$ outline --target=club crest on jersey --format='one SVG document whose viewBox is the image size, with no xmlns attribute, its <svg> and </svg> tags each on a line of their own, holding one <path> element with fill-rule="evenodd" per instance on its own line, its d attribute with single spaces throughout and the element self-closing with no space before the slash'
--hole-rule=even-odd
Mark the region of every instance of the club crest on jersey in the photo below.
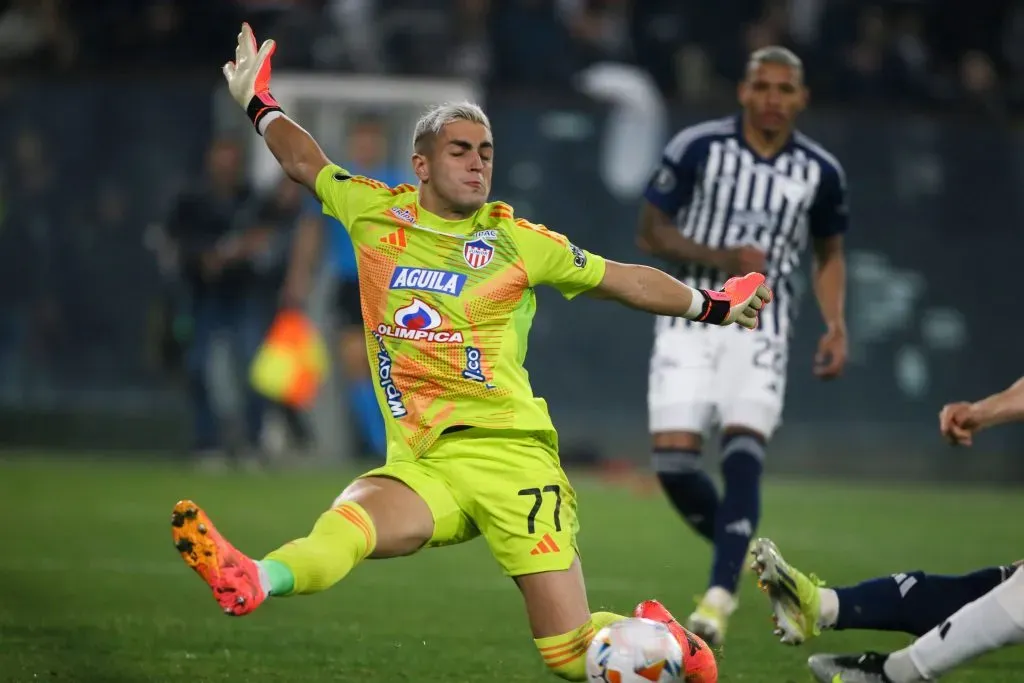
<svg viewBox="0 0 1024 683">
<path fill-rule="evenodd" d="M 382 336 L 415 341 L 423 341 L 435 343 L 453 343 L 460 344 L 464 341 L 461 331 L 439 330 L 443 322 L 443 318 L 438 311 L 418 298 L 414 298 L 409 304 L 396 310 L 393 319 L 393 324 L 381 323 L 377 328 L 377 333 Z"/>
<path fill-rule="evenodd" d="M 494 247 L 487 242 L 483 237 L 476 237 L 473 240 L 466 243 L 463 248 L 463 255 L 466 262 L 470 267 L 476 270 L 483 268 L 489 264 L 493 258 L 494 254 Z"/>
<path fill-rule="evenodd" d="M 402 289 L 427 291 L 459 297 L 468 277 L 460 273 L 422 268 L 413 268 L 405 266 L 395 268 L 389 287 L 392 291 Z"/>
<path fill-rule="evenodd" d="M 400 220 L 409 223 L 415 222 L 415 217 L 412 212 L 405 208 L 401 207 L 392 207 L 390 210 L 393 215 Z"/>
</svg>

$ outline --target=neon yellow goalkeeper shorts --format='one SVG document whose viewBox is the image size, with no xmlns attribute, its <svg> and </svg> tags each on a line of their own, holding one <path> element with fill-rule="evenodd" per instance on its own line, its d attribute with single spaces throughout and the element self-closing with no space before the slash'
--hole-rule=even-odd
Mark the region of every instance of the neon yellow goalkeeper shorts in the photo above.
<svg viewBox="0 0 1024 683">
<path fill-rule="evenodd" d="M 578 528 L 576 495 L 560 465 L 554 436 L 543 432 L 504 431 L 473 428 L 441 436 L 427 453 L 416 461 L 394 461 L 362 475 L 388 477 L 403 482 L 424 499 L 433 514 L 435 529 L 427 548 L 463 543 L 483 534 L 493 555 L 508 577 L 568 569 L 578 553 L 576 538 Z"/>
</svg>

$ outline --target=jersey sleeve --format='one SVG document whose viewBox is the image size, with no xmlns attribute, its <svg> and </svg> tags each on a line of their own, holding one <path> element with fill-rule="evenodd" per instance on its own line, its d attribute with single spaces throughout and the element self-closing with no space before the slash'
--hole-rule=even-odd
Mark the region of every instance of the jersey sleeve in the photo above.
<svg viewBox="0 0 1024 683">
<path fill-rule="evenodd" d="M 821 183 L 809 213 L 809 227 L 811 235 L 816 238 L 826 238 L 846 233 L 848 226 L 848 200 L 845 173 L 842 167 L 837 164 L 826 167 L 822 177 Z"/>
<path fill-rule="evenodd" d="M 666 146 L 663 152 L 660 166 L 651 176 L 644 193 L 644 198 L 667 215 L 673 217 L 690 203 L 698 176 L 698 169 L 702 161 L 702 138 L 696 136 L 690 129 L 685 129 L 674 137 Z"/>
<path fill-rule="evenodd" d="M 515 234 L 520 254 L 526 270 L 530 286 L 549 285 L 560 291 L 566 299 L 570 299 L 599 285 L 605 274 L 605 260 L 572 244 L 564 235 L 550 230 L 543 226 L 520 219 L 515 222 Z"/>
<path fill-rule="evenodd" d="M 386 196 L 390 196 L 390 191 L 384 183 L 361 176 L 353 175 L 342 167 L 329 163 L 318 173 L 316 181 L 316 193 L 323 205 L 323 213 L 338 219 L 345 227 L 346 231 L 350 231 L 355 218 L 364 213 Z"/>
</svg>

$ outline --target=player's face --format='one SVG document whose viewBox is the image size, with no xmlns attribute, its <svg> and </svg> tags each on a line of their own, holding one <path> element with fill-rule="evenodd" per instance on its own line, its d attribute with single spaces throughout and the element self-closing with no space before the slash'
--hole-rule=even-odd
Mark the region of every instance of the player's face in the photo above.
<svg viewBox="0 0 1024 683">
<path fill-rule="evenodd" d="M 807 94 L 799 71 L 787 65 L 764 63 L 750 70 L 739 88 L 739 98 L 752 127 L 770 134 L 782 133 L 791 129 L 797 116 L 806 106 Z"/>
<path fill-rule="evenodd" d="M 484 125 L 468 121 L 457 121 L 447 125 L 433 143 L 430 153 L 421 159 L 421 163 L 417 165 L 417 174 L 421 180 L 426 180 L 433 191 L 442 202 L 458 213 L 469 214 L 474 212 L 487 201 L 492 180 L 493 143 L 490 131 Z"/>
</svg>

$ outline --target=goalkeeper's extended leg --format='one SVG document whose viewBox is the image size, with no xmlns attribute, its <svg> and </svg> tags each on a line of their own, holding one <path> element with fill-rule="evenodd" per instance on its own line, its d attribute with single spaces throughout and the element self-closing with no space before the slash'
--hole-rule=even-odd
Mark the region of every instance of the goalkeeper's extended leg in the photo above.
<svg viewBox="0 0 1024 683">
<path fill-rule="evenodd" d="M 586 595 L 580 560 L 576 558 L 568 570 L 548 571 L 514 577 L 523 595 L 535 643 L 547 667 L 558 676 L 569 681 L 587 681 L 586 656 L 588 648 L 595 635 L 604 627 L 627 617 L 609 612 L 590 612 Z M 717 668 L 713 655 L 704 643 L 681 627 L 668 611 L 654 600 L 638 605 L 634 615 L 666 623 L 680 641 L 684 652 L 685 680 L 689 683 L 714 683 L 717 679 Z"/>
<path fill-rule="evenodd" d="M 220 534 L 204 511 L 192 501 L 184 500 L 175 505 L 172 517 L 172 535 L 175 545 L 185 562 L 197 572 L 211 588 L 217 601 L 228 615 L 241 616 L 254 610 L 269 596 L 283 596 L 323 591 L 341 580 L 360 562 L 368 557 L 383 558 L 407 555 L 417 551 L 432 537 L 434 524 L 431 510 L 420 496 L 399 481 L 382 477 L 366 477 L 351 484 L 328 511 L 322 514 L 307 537 L 292 541 L 257 562 L 238 550 Z"/>
</svg>

